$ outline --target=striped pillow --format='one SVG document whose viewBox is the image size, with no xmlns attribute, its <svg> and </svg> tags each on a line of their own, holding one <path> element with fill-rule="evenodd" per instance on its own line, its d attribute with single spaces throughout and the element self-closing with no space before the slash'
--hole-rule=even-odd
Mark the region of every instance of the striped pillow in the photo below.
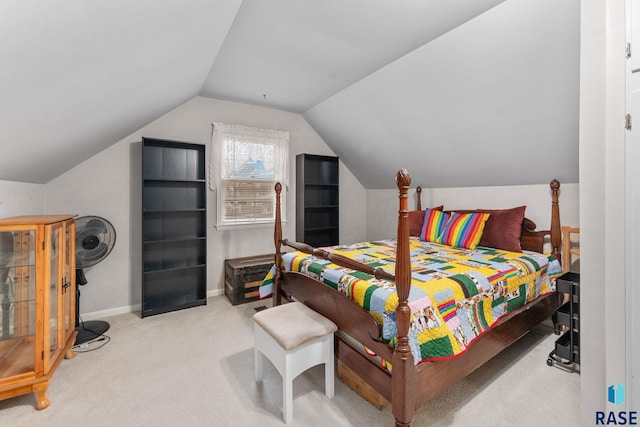
<svg viewBox="0 0 640 427">
<path fill-rule="evenodd" d="M 442 232 L 434 242 L 450 246 L 471 249 L 475 249 L 481 239 L 485 224 L 490 215 L 489 213 L 469 213 L 463 214 L 452 212 L 450 217 Z"/>
<path fill-rule="evenodd" d="M 449 218 L 449 214 L 442 212 L 442 210 L 432 209 L 426 208 L 424 215 L 424 219 L 420 236 L 421 241 L 436 242 L 437 237 L 441 234 Z"/>
<path fill-rule="evenodd" d="M 420 237 L 422 228 L 424 221 L 425 210 L 416 210 L 408 212 L 409 236 Z M 436 207 L 430 208 L 433 209 L 443 211 L 444 207 L 445 206 L 441 205 Z"/>
</svg>

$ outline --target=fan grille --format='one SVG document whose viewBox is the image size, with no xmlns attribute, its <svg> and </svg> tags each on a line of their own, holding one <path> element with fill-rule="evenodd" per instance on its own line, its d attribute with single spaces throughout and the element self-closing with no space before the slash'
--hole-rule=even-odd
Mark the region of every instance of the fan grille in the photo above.
<svg viewBox="0 0 640 427">
<path fill-rule="evenodd" d="M 106 257 L 112 251 L 116 238 L 115 229 L 109 221 L 103 218 L 95 216 L 84 216 L 76 219 L 76 268 L 86 268 L 94 265 Z"/>
</svg>

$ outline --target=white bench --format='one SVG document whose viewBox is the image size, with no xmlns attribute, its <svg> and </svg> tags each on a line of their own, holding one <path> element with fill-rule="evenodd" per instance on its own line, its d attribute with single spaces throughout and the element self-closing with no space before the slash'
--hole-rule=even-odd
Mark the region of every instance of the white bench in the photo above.
<svg viewBox="0 0 640 427">
<path fill-rule="evenodd" d="M 263 357 L 268 358 L 279 372 L 283 379 L 283 418 L 285 423 L 289 423 L 293 416 L 292 401 L 292 383 L 294 378 L 311 367 L 325 363 L 325 393 L 327 397 L 332 398 L 334 394 L 334 345 L 333 334 L 337 329 L 336 325 L 328 319 L 319 314 L 300 302 L 292 302 L 261 311 L 254 315 L 255 337 L 255 378 L 258 383 L 263 380 Z"/>
</svg>

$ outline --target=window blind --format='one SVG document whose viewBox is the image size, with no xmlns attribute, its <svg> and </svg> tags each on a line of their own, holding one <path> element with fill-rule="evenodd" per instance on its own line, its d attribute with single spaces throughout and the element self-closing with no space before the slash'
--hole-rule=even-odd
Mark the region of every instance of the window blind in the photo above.
<svg viewBox="0 0 640 427">
<path fill-rule="evenodd" d="M 288 153 L 289 133 L 285 131 L 263 129 L 231 124 L 214 123 L 212 142 L 216 160 L 210 163 L 211 167 L 217 167 L 217 173 L 210 173 L 210 177 L 215 177 L 218 190 L 218 209 L 217 228 L 232 225 L 253 224 L 263 222 L 273 222 L 275 218 L 275 196 L 274 187 L 276 182 L 280 182 L 286 187 L 288 183 Z M 283 193 L 281 199 L 282 211 L 286 212 Z"/>
</svg>

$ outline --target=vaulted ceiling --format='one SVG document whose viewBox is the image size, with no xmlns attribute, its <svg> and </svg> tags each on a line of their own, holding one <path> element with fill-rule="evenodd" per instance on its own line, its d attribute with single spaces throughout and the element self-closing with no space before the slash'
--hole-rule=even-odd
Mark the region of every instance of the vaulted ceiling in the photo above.
<svg viewBox="0 0 640 427">
<path fill-rule="evenodd" d="M 579 0 L 251 0 L 111 1 L 61 0 L 54 2 L 7 0 L 0 5 L 0 179 L 45 183 L 197 95 L 243 102 L 302 114 L 366 188 L 390 188 L 389 178 L 400 167 L 408 167 L 415 179 L 435 187 L 545 183 L 553 176 L 564 182 L 578 182 Z"/>
</svg>

